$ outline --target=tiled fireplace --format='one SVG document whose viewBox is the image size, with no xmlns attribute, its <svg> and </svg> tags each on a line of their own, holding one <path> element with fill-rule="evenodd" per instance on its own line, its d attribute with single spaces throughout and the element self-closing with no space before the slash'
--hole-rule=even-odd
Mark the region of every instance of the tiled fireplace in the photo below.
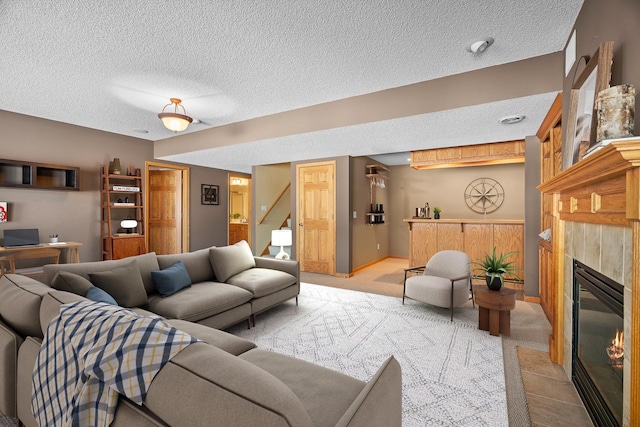
<svg viewBox="0 0 640 427">
<path fill-rule="evenodd" d="M 587 347 L 596 347 L 595 352 L 590 357 L 578 343 L 575 350 L 585 357 L 591 371 L 604 370 L 605 375 L 618 375 L 617 390 L 604 399 L 613 400 L 618 413 L 616 420 L 610 424 L 597 424 L 632 426 L 640 424 L 640 137 L 621 141 L 614 141 L 597 152 L 573 165 L 539 187 L 544 193 L 553 195 L 553 235 L 559 237 L 552 240 L 553 254 L 553 276 L 555 284 L 551 307 L 552 334 L 550 338 L 550 356 L 552 361 L 562 364 L 568 374 L 574 374 L 573 347 L 572 343 L 578 322 L 574 321 L 574 300 L 584 296 L 588 309 L 583 317 L 608 313 L 604 321 L 591 321 L 581 327 L 594 330 L 586 334 Z M 574 296 L 574 269 L 575 261 L 618 283 L 617 298 L 623 304 L 615 309 L 617 318 L 587 289 L 578 287 Z M 609 349 L 624 353 L 623 357 L 615 357 L 609 362 L 601 357 L 607 357 L 607 349 L 614 338 L 616 326 L 623 328 L 624 342 L 617 348 Z M 622 398 L 619 391 L 620 378 L 622 383 Z M 622 405 L 622 415 L 618 409 Z"/>
<path fill-rule="evenodd" d="M 630 354 L 626 353 L 629 347 L 624 345 L 624 331 L 630 328 L 630 319 L 624 320 L 624 296 L 625 288 L 620 282 L 605 274 L 592 268 L 575 258 L 572 253 L 565 253 L 566 258 L 571 258 L 572 262 L 565 261 L 565 268 L 572 271 L 570 282 L 565 285 L 565 297 L 572 302 L 564 307 L 567 312 L 571 309 L 570 322 L 565 322 L 565 336 L 572 336 L 564 340 L 571 347 L 565 351 L 565 371 L 571 373 L 572 379 L 592 418 L 596 421 L 595 425 L 610 426 L 622 426 L 625 402 L 624 397 L 624 374 L 629 372 L 629 362 Z M 593 226 L 589 224 L 572 223 L 567 225 L 566 239 L 566 248 L 577 249 L 581 253 L 579 242 L 575 242 L 573 230 L 580 229 L 577 239 L 581 241 L 587 237 L 581 231 L 594 234 L 596 250 L 592 251 L 591 265 L 598 265 L 598 260 L 602 271 L 602 240 L 618 243 L 604 250 L 613 250 L 618 257 L 611 265 L 619 265 L 618 277 L 624 278 L 624 263 L 630 268 L 630 260 L 625 258 L 625 245 L 624 234 L 630 234 L 630 229 L 609 230 L 606 226 L 603 234 L 603 226 Z M 626 399 L 627 409 L 630 402 Z"/>
</svg>

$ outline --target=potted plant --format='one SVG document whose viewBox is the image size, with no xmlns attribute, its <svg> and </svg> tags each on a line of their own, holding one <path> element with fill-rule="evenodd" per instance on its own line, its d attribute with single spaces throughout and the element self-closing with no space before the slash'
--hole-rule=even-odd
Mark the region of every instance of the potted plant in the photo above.
<svg viewBox="0 0 640 427">
<path fill-rule="evenodd" d="M 494 246 L 492 254 L 485 254 L 485 258 L 472 263 L 477 266 L 474 271 L 485 273 L 487 287 L 492 290 L 500 290 L 504 283 L 504 275 L 508 273 L 509 274 L 518 280 L 522 279 L 515 273 L 522 270 L 515 266 L 512 261 L 507 262 L 506 259 L 517 252 L 510 252 L 503 254 L 497 255 L 497 248 Z"/>
<path fill-rule="evenodd" d="M 438 207 L 434 207 L 433 210 L 434 215 L 434 219 L 440 219 L 440 217 L 441 209 Z"/>
</svg>

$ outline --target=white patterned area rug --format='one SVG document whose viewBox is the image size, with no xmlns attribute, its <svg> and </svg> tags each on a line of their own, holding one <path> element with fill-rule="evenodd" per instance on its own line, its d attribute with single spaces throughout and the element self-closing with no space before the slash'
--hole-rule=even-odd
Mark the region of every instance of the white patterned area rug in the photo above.
<svg viewBox="0 0 640 427">
<path fill-rule="evenodd" d="M 466 306 L 455 310 L 454 321 L 450 321 L 450 311 L 408 300 L 404 306 L 399 298 L 378 295 L 302 283 L 299 306 L 292 300 L 257 316 L 257 326 L 247 331 L 246 325 L 238 325 L 230 329 L 232 333 L 254 342 L 261 348 L 275 351 L 318 364 L 365 381 L 369 380 L 389 355 L 394 355 L 401 365 L 403 378 L 403 426 L 508 426 L 508 421 L 501 337 L 493 337 L 477 328 L 478 311 Z"/>
</svg>

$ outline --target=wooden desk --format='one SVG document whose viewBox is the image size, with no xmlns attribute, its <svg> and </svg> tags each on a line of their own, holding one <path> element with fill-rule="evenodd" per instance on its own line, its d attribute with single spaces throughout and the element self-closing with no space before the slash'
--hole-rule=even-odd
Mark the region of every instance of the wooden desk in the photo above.
<svg viewBox="0 0 640 427">
<path fill-rule="evenodd" d="M 0 247 L 0 256 L 11 253 L 26 251 L 37 249 L 45 248 L 49 248 L 66 249 L 68 257 L 67 258 L 69 263 L 80 263 L 78 248 L 84 245 L 82 243 L 74 242 L 61 242 L 56 244 L 43 243 L 42 245 L 37 246 L 14 248 L 10 248 Z"/>
<path fill-rule="evenodd" d="M 474 291 L 475 301 L 479 307 L 479 329 L 489 331 L 491 336 L 497 336 L 501 334 L 508 336 L 510 335 L 510 310 L 515 309 L 516 294 L 515 290 L 502 287 L 500 291 L 490 291 L 486 285 L 474 285 Z"/>
</svg>

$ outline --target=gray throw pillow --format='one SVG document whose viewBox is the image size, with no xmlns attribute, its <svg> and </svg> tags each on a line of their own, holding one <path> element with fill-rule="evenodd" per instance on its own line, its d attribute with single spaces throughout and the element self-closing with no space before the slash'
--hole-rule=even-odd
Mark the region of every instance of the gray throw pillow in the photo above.
<svg viewBox="0 0 640 427">
<path fill-rule="evenodd" d="M 120 306 L 129 308 L 143 306 L 147 304 L 147 294 L 137 265 L 135 261 L 125 266 L 102 272 L 90 273 L 89 276 L 92 284 L 104 290 L 115 299 Z"/>
<path fill-rule="evenodd" d="M 85 296 L 87 292 L 94 285 L 89 280 L 79 275 L 65 271 L 59 271 L 55 277 L 51 285 L 55 289 L 70 292 L 81 296 Z"/>
<path fill-rule="evenodd" d="M 255 261 L 251 249 L 246 241 L 243 240 L 233 245 L 221 247 L 214 247 L 209 249 L 210 260 L 217 280 L 223 282 L 232 276 L 248 269 L 255 267 Z"/>
</svg>

